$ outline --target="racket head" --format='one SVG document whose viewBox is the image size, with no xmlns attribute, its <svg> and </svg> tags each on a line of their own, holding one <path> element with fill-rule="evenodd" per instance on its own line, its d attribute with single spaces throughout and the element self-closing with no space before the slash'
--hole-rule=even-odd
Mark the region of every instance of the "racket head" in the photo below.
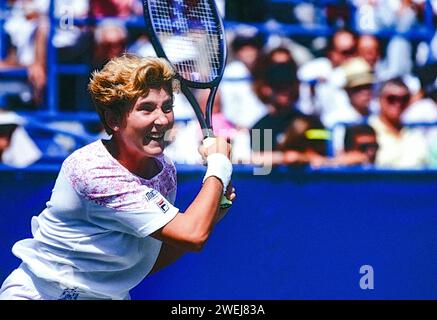
<svg viewBox="0 0 437 320">
<path fill-rule="evenodd" d="M 165 58 L 175 67 L 179 80 L 185 82 L 189 87 L 203 89 L 210 88 L 218 85 L 223 75 L 227 57 L 227 51 L 223 23 L 214 0 L 144 0 L 143 5 L 147 31 L 151 42 L 158 56 Z"/>
</svg>

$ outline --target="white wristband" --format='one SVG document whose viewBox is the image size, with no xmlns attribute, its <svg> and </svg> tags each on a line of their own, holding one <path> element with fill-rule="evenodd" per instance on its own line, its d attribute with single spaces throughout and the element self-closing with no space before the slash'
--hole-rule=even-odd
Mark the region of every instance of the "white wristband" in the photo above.
<svg viewBox="0 0 437 320">
<path fill-rule="evenodd" d="M 230 160 L 224 155 L 220 153 L 213 153 L 207 157 L 207 170 L 204 178 L 203 179 L 203 183 L 209 176 L 214 176 L 221 180 L 224 188 L 223 190 L 224 194 L 231 179 L 232 171 L 232 164 Z"/>
</svg>

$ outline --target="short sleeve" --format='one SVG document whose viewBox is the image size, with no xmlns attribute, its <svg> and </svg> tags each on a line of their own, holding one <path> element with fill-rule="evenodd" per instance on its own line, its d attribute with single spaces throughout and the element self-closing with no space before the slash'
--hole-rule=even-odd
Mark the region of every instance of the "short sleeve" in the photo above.
<svg viewBox="0 0 437 320">
<path fill-rule="evenodd" d="M 143 183 L 139 178 L 117 164 L 113 162 L 102 162 L 95 159 L 88 161 L 82 157 L 72 157 L 64 162 L 61 172 L 83 200 L 87 218 L 91 222 L 108 229 L 132 234 L 139 237 L 145 237 L 164 226 L 175 217 L 179 210 L 172 205 L 160 191 Z"/>
</svg>

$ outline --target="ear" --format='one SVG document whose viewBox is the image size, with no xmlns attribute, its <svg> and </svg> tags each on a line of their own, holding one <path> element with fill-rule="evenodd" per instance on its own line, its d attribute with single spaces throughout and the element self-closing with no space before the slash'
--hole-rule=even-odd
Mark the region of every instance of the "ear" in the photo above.
<svg viewBox="0 0 437 320">
<path fill-rule="evenodd" d="M 110 110 L 105 110 L 104 113 L 105 121 L 108 127 L 109 126 L 113 132 L 117 132 L 119 130 L 120 126 L 120 117 L 118 113 L 114 111 Z"/>
</svg>

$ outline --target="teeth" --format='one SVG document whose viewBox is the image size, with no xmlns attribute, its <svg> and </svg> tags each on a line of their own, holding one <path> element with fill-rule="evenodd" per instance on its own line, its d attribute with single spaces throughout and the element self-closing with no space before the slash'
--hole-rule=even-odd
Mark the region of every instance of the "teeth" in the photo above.
<svg viewBox="0 0 437 320">
<path fill-rule="evenodd" d="M 150 134 L 152 135 L 148 135 L 147 138 L 156 139 L 162 139 L 164 136 L 164 134 Z"/>
</svg>

